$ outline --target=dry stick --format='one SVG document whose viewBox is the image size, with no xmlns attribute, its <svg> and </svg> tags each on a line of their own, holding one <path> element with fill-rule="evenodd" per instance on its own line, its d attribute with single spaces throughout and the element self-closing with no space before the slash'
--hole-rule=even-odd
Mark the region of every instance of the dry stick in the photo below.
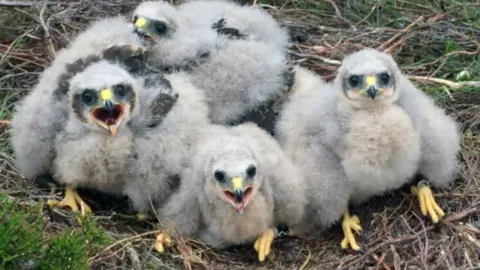
<svg viewBox="0 0 480 270">
<path fill-rule="evenodd" d="M 453 222 L 464 218 L 476 212 L 480 212 L 480 210 L 476 207 L 480 206 L 480 202 L 476 202 L 470 206 L 471 208 L 458 213 L 452 214 L 447 217 L 444 221 L 445 223 L 449 222 Z"/>
<path fill-rule="evenodd" d="M 340 12 L 340 11 L 336 5 L 332 0 L 324 0 L 328 2 L 332 5 L 333 9 L 334 7 L 335 12 L 339 18 L 349 25 L 354 30 L 356 30 L 355 25 L 353 25 L 345 18 L 344 18 Z"/>
<path fill-rule="evenodd" d="M 354 25 L 354 27 L 355 27 L 366 21 L 369 17 L 373 14 L 377 7 L 377 5 L 374 5 L 371 10 L 366 16 L 367 17 L 365 17 Z"/>
<path fill-rule="evenodd" d="M 368 256 L 379 249 L 387 245 L 409 241 L 417 239 L 422 232 L 415 232 L 413 234 L 389 240 L 383 241 L 371 248 L 368 253 L 364 254 L 363 256 L 359 256 L 359 257 L 352 261 L 347 263 L 347 264 L 342 266 L 342 269 L 351 265 L 353 265 L 363 260 Z M 434 226 L 430 226 L 425 228 L 425 233 L 426 233 L 434 228 Z"/>
<path fill-rule="evenodd" d="M 398 38 L 403 35 L 407 33 L 407 31 L 408 31 L 424 19 L 423 15 L 422 15 L 409 25 L 396 34 L 391 38 L 383 44 L 376 49 L 383 52 L 387 46 L 388 46 Z"/>
<path fill-rule="evenodd" d="M 396 42 L 394 43 L 383 52 L 390 53 L 396 48 L 400 46 L 407 40 L 407 36 L 405 35 Z"/>
<path fill-rule="evenodd" d="M 311 58 L 315 59 L 320 60 L 328 64 L 339 66 L 341 65 L 341 61 L 336 60 L 323 57 L 317 55 L 307 54 L 298 53 L 294 51 L 288 51 L 292 54 L 299 57 L 307 58 Z"/>
<path fill-rule="evenodd" d="M 19 7 L 29 7 L 37 4 L 37 2 L 35 1 L 12 1 L 14 2 L 6 1 L 0 1 L 0 6 Z M 58 3 L 56 2 L 47 2 L 46 4 L 50 6 L 52 5 L 56 5 Z"/>
<path fill-rule="evenodd" d="M 473 245 L 476 252 L 480 252 L 480 242 L 479 240 L 475 238 L 464 229 L 461 227 L 450 222 L 445 222 L 446 225 L 450 228 L 458 232 L 462 238 L 463 238 L 468 241 Z"/>
<path fill-rule="evenodd" d="M 307 247 L 308 255 L 305 261 L 302 265 L 299 270 L 301 270 L 305 269 L 305 268 L 308 264 L 311 258 L 312 254 L 311 250 L 309 250 L 311 249 Z"/>
<path fill-rule="evenodd" d="M 9 126 L 11 125 L 11 122 L 8 120 L 0 120 L 0 125 L 4 125 Z"/>
<path fill-rule="evenodd" d="M 375 254 L 372 254 L 372 256 L 377 262 L 377 266 L 381 265 L 387 270 L 391 270 L 391 268 L 384 262 L 385 254 L 381 254 L 383 255 L 381 257 L 377 257 L 379 256 Z"/>
<path fill-rule="evenodd" d="M 51 54 L 53 57 L 51 58 L 55 58 L 56 54 L 54 46 L 52 39 L 52 37 L 50 34 L 49 29 L 43 18 L 43 16 L 47 6 L 48 1 L 45 1 L 39 15 L 39 20 L 41 25 L 44 30 L 45 34 L 45 38 L 46 38 L 49 45 L 49 49 Z"/>
<path fill-rule="evenodd" d="M 475 43 L 477 47 L 478 48 L 474 51 L 467 51 L 463 50 L 455 51 L 449 53 L 429 63 L 424 64 L 424 66 L 431 65 L 450 57 L 451 56 L 459 54 L 464 55 L 476 55 L 480 53 L 480 43 Z"/>
<path fill-rule="evenodd" d="M 408 79 L 412 80 L 423 81 L 432 82 L 434 83 L 446 85 L 454 89 L 471 86 L 472 87 L 480 87 L 480 81 L 475 81 L 459 82 L 455 82 L 444 79 L 428 77 L 418 76 L 414 76 L 410 75 L 409 74 Z"/>
</svg>

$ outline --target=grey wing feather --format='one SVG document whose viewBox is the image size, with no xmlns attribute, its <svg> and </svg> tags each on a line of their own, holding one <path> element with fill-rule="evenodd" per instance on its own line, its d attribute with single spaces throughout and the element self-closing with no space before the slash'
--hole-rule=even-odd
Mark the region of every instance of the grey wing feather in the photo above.
<svg viewBox="0 0 480 270">
<path fill-rule="evenodd" d="M 458 163 L 457 156 L 460 150 L 460 135 L 459 128 L 455 121 L 449 116 L 445 114 L 444 110 L 434 104 L 433 100 L 414 86 L 408 79 L 402 76 L 398 86 L 402 89 L 398 102 L 408 113 L 412 118 L 415 128 L 421 133 L 421 148 L 422 160 L 419 169 L 419 173 L 426 177 L 434 185 L 441 187 L 445 187 L 454 179 Z"/>
<path fill-rule="evenodd" d="M 138 39 L 133 33 L 131 27 L 123 17 L 115 17 L 101 20 L 93 23 L 90 28 L 78 35 L 67 48 L 60 51 L 51 66 L 42 73 L 38 83 L 26 97 L 15 106 L 16 111 L 12 120 L 12 145 L 15 153 L 16 165 L 25 176 L 32 177 L 49 172 L 55 155 L 54 146 L 54 139 L 66 120 L 66 103 L 55 101 L 51 96 L 61 82 L 61 76 L 65 71 L 65 64 L 73 62 L 78 59 L 92 54 L 96 54 L 114 44 L 139 43 Z"/>
<path fill-rule="evenodd" d="M 182 173 L 182 177 L 183 181 L 180 185 L 179 190 L 170 197 L 167 203 L 158 209 L 159 220 L 164 227 L 174 229 L 173 234 L 177 237 L 177 233 L 183 237 L 190 237 L 195 236 L 202 222 L 198 199 L 199 192 L 202 192 L 197 188 L 203 186 L 199 183 L 193 183 L 189 181 L 192 179 L 192 172 L 188 169 Z"/>
<path fill-rule="evenodd" d="M 286 106 L 277 124 L 277 132 L 280 143 L 285 152 L 304 175 L 307 188 L 306 195 L 308 202 L 304 221 L 292 227 L 299 233 L 305 233 L 315 229 L 325 229 L 338 220 L 347 208 L 350 193 L 347 180 L 341 162 L 330 146 L 336 143 L 340 133 L 335 114 L 335 100 L 336 94 L 329 85 L 319 84 L 314 91 L 299 91 L 293 94 Z M 322 118 L 320 122 L 317 117 Z"/>
</svg>

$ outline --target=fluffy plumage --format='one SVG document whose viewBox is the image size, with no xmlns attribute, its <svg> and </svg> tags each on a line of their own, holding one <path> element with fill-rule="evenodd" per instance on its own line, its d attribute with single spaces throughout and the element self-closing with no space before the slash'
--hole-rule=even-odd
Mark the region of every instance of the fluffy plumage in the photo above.
<svg viewBox="0 0 480 270">
<path fill-rule="evenodd" d="M 178 95 L 178 99 L 173 106 L 165 115 L 159 125 L 145 129 L 139 129 L 143 132 L 137 136 L 134 143 L 136 151 L 135 160 L 129 165 L 132 169 L 129 177 L 130 181 L 126 184 L 123 192 L 131 198 L 134 208 L 141 212 L 146 213 L 151 207 L 150 201 L 157 207 L 162 204 L 184 179 L 179 177 L 191 158 L 191 149 L 198 138 L 198 130 L 209 123 L 208 118 L 208 111 L 201 91 L 191 84 L 185 74 L 178 73 L 165 76 L 165 78 L 169 83 L 168 87 Z"/>
<path fill-rule="evenodd" d="M 75 186 L 85 186 L 116 194 L 121 194 L 125 179 L 126 171 L 133 159 L 134 147 L 133 132 L 124 125 L 139 111 L 136 103 L 140 86 L 137 81 L 124 70 L 105 61 L 101 61 L 90 66 L 83 72 L 77 75 L 72 79 L 68 96 L 68 103 L 70 104 L 69 117 L 64 131 L 60 132 L 56 141 L 57 156 L 54 162 L 54 174 L 58 181 Z M 107 116 L 107 100 L 117 100 L 117 102 L 112 102 L 115 112 Z M 117 131 L 109 135 L 110 127 L 115 120 Z M 113 98 L 103 101 L 105 91 L 109 91 Z M 117 114 L 117 106 L 124 106 Z"/>
<path fill-rule="evenodd" d="M 71 76 L 78 70 L 79 64 L 84 66 L 87 64 L 77 63 L 69 68 L 73 69 L 68 71 L 65 64 L 74 62 L 78 59 L 93 54 L 97 54 L 112 45 L 133 44 L 139 44 L 138 36 L 133 34 L 133 27 L 122 17 L 114 17 L 105 19 L 95 22 L 85 31 L 80 34 L 64 49 L 60 51 L 50 67 L 43 72 L 37 85 L 22 101 L 16 104 L 16 111 L 12 120 L 12 144 L 15 154 L 17 166 L 26 177 L 32 177 L 49 172 L 55 155 L 53 148 L 56 135 L 63 127 L 66 120 L 66 109 L 65 102 L 57 102 L 58 98 L 52 94 L 65 77 Z"/>
<path fill-rule="evenodd" d="M 307 219 L 326 226 L 338 219 L 347 208 L 347 202 L 360 203 L 372 196 L 392 190 L 406 183 L 418 172 L 422 174 L 435 185 L 442 186 L 453 180 L 456 156 L 459 148 L 459 138 L 455 123 L 423 93 L 414 87 L 400 71 L 391 56 L 371 49 L 366 49 L 345 57 L 334 84 L 319 83 L 315 91 L 295 93 L 282 115 L 278 125 L 279 139 L 286 152 L 306 174 L 306 181 L 313 187 L 317 187 L 310 196 L 310 209 L 315 205 L 321 205 L 323 214 Z"/>
<path fill-rule="evenodd" d="M 145 140 L 149 140 L 146 134 L 157 127 L 164 119 L 176 102 L 178 95 L 171 88 L 169 80 L 159 77 L 156 81 L 145 84 L 144 78 L 131 76 L 122 66 L 112 64 L 105 60 L 100 60 L 74 76 L 69 83 L 68 97 L 65 101 L 68 105 L 68 119 L 65 127 L 58 135 L 55 141 L 55 148 L 57 155 L 54 161 L 53 171 L 56 179 L 74 189 L 79 186 L 87 187 L 113 194 L 119 195 L 123 194 L 126 183 L 130 183 L 133 175 L 137 176 L 141 173 L 135 162 L 145 154 L 154 151 L 155 141 L 150 141 L 150 148 L 146 150 L 140 148 Z M 75 208 L 71 202 L 65 205 Z M 64 204 L 68 201 L 67 196 Z"/>
<path fill-rule="evenodd" d="M 294 82 L 293 70 L 288 66 L 287 52 L 288 40 L 286 32 L 265 12 L 255 8 L 241 7 L 229 2 L 218 2 L 202 1 L 183 4 L 174 12 L 170 12 L 170 8 L 162 9 L 167 3 L 160 2 L 146 2 L 140 5 L 135 12 L 137 28 L 148 30 L 150 25 L 162 20 L 166 17 L 174 17 L 182 27 L 176 27 L 174 33 L 170 36 L 159 35 L 152 32 L 148 33 L 154 42 L 147 54 L 153 65 L 161 70 L 175 70 L 179 66 L 189 66 L 179 69 L 188 70 L 193 84 L 204 91 L 209 110 L 209 117 L 215 124 L 236 124 L 251 120 L 262 126 L 264 121 L 272 133 L 273 120 L 265 121 L 265 119 L 274 119 L 280 106 L 273 101 L 280 101 Z M 246 33 L 236 38 L 216 32 L 220 29 L 233 28 L 238 27 Z M 186 37 L 199 39 L 191 42 L 182 42 Z M 213 7 L 207 12 L 199 12 L 208 7 Z M 157 11 L 156 20 L 152 14 L 153 9 Z M 139 23 L 140 18 L 148 18 Z M 253 18 L 258 24 L 252 23 Z M 149 11 L 143 11 L 149 6 Z M 222 24 L 217 23 L 223 19 Z M 154 8 L 155 3 L 159 6 Z"/>
<path fill-rule="evenodd" d="M 199 141 L 196 148 L 192 166 L 182 174 L 182 178 L 190 180 L 181 184 L 178 192 L 172 196 L 168 203 L 158 210 L 160 219 L 165 226 L 172 225 L 179 234 L 184 237 L 198 237 L 207 244 L 219 248 L 236 244 L 252 242 L 263 233 L 272 227 L 281 224 L 292 225 L 303 217 L 303 208 L 306 201 L 303 195 L 304 184 L 302 175 L 285 155 L 275 140 L 264 131 L 253 124 L 244 124 L 229 129 L 221 126 L 211 126 L 202 132 L 203 139 Z"/>
<path fill-rule="evenodd" d="M 135 32 L 139 35 L 144 45 L 151 48 L 149 53 L 151 56 L 152 65 L 164 72 L 172 72 L 191 69 L 207 60 L 216 49 L 219 37 L 212 27 L 206 27 L 198 21 L 183 14 L 174 6 L 164 1 L 148 1 L 140 4 L 135 10 L 133 14 L 133 23 L 135 28 Z"/>
<path fill-rule="evenodd" d="M 206 27 L 213 27 L 219 34 L 224 35 L 232 39 L 240 39 L 256 41 L 267 44 L 271 47 L 282 50 L 289 46 L 289 37 L 287 31 L 279 26 L 278 22 L 266 11 L 258 6 L 242 6 L 232 1 L 224 0 L 196 0 L 187 2 L 179 6 L 179 11 L 193 22 L 202 24 Z"/>
</svg>

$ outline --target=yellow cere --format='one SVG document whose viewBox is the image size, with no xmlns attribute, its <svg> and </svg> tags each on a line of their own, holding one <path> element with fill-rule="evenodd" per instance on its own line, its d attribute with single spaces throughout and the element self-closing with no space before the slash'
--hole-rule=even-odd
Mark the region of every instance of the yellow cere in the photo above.
<svg viewBox="0 0 480 270">
<path fill-rule="evenodd" d="M 366 82 L 368 86 L 373 85 L 375 85 L 376 81 L 376 77 L 374 76 L 367 76 L 366 78 Z"/>
<path fill-rule="evenodd" d="M 108 100 L 112 100 L 113 99 L 113 95 L 111 89 L 107 88 L 106 88 L 100 91 L 101 100 L 102 99 L 104 101 Z"/>
<path fill-rule="evenodd" d="M 233 187 L 234 190 L 241 189 L 243 188 L 243 179 L 240 177 L 235 177 L 232 179 Z"/>
<path fill-rule="evenodd" d="M 135 23 L 135 27 L 140 28 L 146 27 L 144 26 L 147 24 L 147 20 L 145 18 L 141 17 L 137 19 Z"/>
</svg>

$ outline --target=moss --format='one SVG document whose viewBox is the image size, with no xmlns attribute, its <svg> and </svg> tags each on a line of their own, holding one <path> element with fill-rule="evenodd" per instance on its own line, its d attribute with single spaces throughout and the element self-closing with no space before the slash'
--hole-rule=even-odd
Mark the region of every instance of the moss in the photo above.
<svg viewBox="0 0 480 270">
<path fill-rule="evenodd" d="M 42 229 L 43 223 L 40 213 L 41 205 L 29 209 L 20 208 L 15 201 L 9 202 L 8 196 L 4 194 L 0 194 L 0 220 L 3 220 L 0 223 L 0 269 L 16 269 L 23 268 L 31 260 L 41 259 L 42 255 L 43 242 Z"/>
<path fill-rule="evenodd" d="M 112 241 L 105 235 L 104 231 L 93 218 L 88 217 L 83 220 L 83 226 L 79 228 L 71 228 L 57 232 L 45 232 L 42 209 L 44 204 L 40 203 L 32 207 L 19 207 L 18 201 L 9 201 L 8 196 L 4 194 L 0 194 L 0 219 L 4 221 L 0 225 L 0 269 L 89 269 L 88 258 L 97 252 Z"/>
</svg>

